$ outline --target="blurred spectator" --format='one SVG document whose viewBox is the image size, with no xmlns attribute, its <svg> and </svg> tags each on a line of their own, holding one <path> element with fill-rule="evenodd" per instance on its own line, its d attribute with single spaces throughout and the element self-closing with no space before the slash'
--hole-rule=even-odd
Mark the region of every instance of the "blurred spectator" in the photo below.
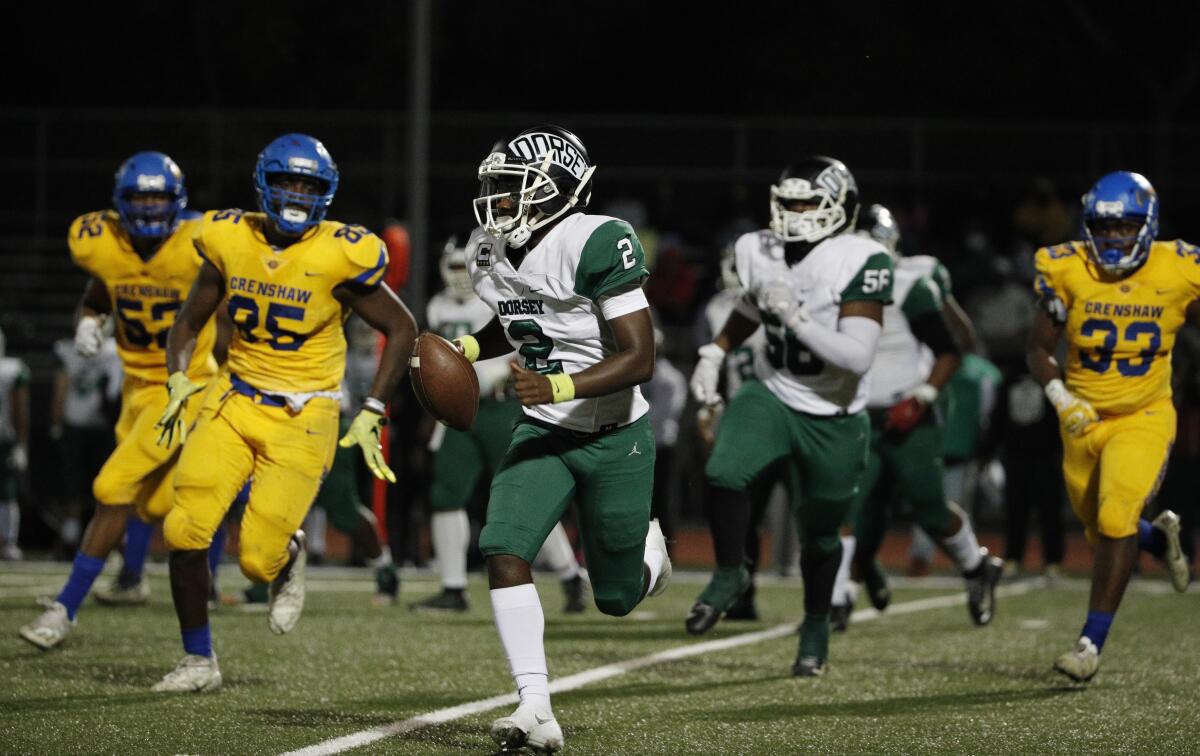
<svg viewBox="0 0 1200 756">
<path fill-rule="evenodd" d="M 1023 241 L 1035 248 L 1056 244 L 1069 240 L 1074 236 L 1075 226 L 1072 212 L 1060 197 L 1056 188 L 1051 180 L 1043 177 L 1034 180 L 1014 210 L 1013 221 L 1014 229 Z"/>
<path fill-rule="evenodd" d="M 682 240 L 677 236 L 664 236 L 661 241 L 658 256 L 652 272 L 645 286 L 647 297 L 662 317 L 664 323 L 686 324 L 691 314 L 691 309 L 698 292 L 698 274 L 694 265 L 689 262 Z"/>
<path fill-rule="evenodd" d="M 642 391 L 649 405 L 650 422 L 654 430 L 657 450 L 654 471 L 654 486 L 652 502 L 652 517 L 658 518 L 669 547 L 672 547 L 677 519 L 674 492 L 675 472 L 674 468 L 675 450 L 679 436 L 680 420 L 688 396 L 687 379 L 661 352 L 663 335 L 661 329 L 655 328 L 656 358 L 654 375 L 648 383 L 642 385 Z"/>
<path fill-rule="evenodd" d="M 5 356 L 4 332 L 0 331 L 0 541 L 3 545 L 0 557 L 6 560 L 20 560 L 23 556 L 18 544 L 20 517 L 18 498 L 18 485 L 28 469 L 28 449 L 30 425 L 29 388 L 31 371 L 23 360 Z"/>
<path fill-rule="evenodd" d="M 1035 298 L 1028 281 L 1024 280 L 1011 259 L 1000 255 L 991 257 L 992 283 L 978 288 L 971 294 L 966 309 L 976 327 L 977 335 L 985 356 L 1006 374 L 1023 368 L 1025 357 L 1025 341 L 1035 310 Z"/>
<path fill-rule="evenodd" d="M 93 507 L 92 482 L 114 447 L 113 427 L 119 402 L 123 373 L 114 338 L 105 339 L 97 355 L 89 358 L 78 355 L 72 338 L 59 339 L 52 348 L 58 363 L 50 412 L 50 436 L 57 446 L 59 493 L 62 509 L 58 529 L 60 554 L 66 559 L 74 556 L 81 534 L 81 525 Z"/>
</svg>

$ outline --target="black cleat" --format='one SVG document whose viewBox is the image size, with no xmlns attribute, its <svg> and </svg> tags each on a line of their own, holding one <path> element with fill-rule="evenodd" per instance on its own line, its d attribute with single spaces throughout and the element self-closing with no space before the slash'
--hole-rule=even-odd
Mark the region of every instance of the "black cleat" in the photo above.
<svg viewBox="0 0 1200 756">
<path fill-rule="evenodd" d="M 852 602 L 845 604 L 836 604 L 831 606 L 830 617 L 830 624 L 832 632 L 845 632 L 848 628 L 851 616 L 854 606 Z"/>
<path fill-rule="evenodd" d="M 878 611 L 883 612 L 891 602 L 891 594 L 886 575 L 877 561 L 872 561 L 863 573 L 863 581 L 872 606 Z"/>
<path fill-rule="evenodd" d="M 464 591 L 460 589 L 445 589 L 440 593 L 409 605 L 410 611 L 425 613 L 460 613 L 468 611 L 469 607 Z"/>
<path fill-rule="evenodd" d="M 376 606 L 390 606 L 397 603 L 400 586 L 399 572 L 394 565 L 390 565 L 380 567 L 375 570 L 376 591 L 372 598 L 372 604 Z"/>
<path fill-rule="evenodd" d="M 586 611 L 586 583 L 581 573 L 572 578 L 561 582 L 564 593 L 565 600 L 563 612 L 567 614 L 578 614 Z"/>
<path fill-rule="evenodd" d="M 699 600 L 694 604 L 685 620 L 685 625 L 687 632 L 693 635 L 700 635 L 706 632 L 714 626 L 721 616 L 721 612 L 713 606 Z"/>
<path fill-rule="evenodd" d="M 815 656 L 807 656 L 803 657 L 797 657 L 792 668 L 792 674 L 796 677 L 820 677 L 824 675 L 826 670 L 826 660 Z"/>
<path fill-rule="evenodd" d="M 1003 571 L 1003 561 L 998 557 L 989 555 L 986 548 L 981 547 L 982 561 L 971 573 L 964 574 L 968 598 L 968 609 L 973 622 L 978 625 L 986 625 L 993 619 L 995 608 L 995 589 Z"/>
<path fill-rule="evenodd" d="M 735 621 L 757 621 L 759 618 L 755 602 L 755 596 L 756 590 L 755 586 L 752 582 L 750 587 L 743 593 L 725 613 L 725 619 Z"/>
</svg>

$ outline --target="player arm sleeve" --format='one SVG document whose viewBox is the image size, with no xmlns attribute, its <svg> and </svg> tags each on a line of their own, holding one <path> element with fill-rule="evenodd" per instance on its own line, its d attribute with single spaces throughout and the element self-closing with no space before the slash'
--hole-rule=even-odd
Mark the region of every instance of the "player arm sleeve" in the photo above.
<svg viewBox="0 0 1200 756">
<path fill-rule="evenodd" d="M 639 281 L 621 286 L 600 297 L 597 302 L 605 319 L 611 320 L 650 306 Z"/>
<path fill-rule="evenodd" d="M 575 293 L 594 301 L 631 283 L 639 283 L 649 275 L 642 246 L 631 226 L 623 221 L 615 219 L 602 224 L 593 231 L 583 248 L 575 274 Z"/>
<path fill-rule="evenodd" d="M 843 370 L 859 375 L 865 374 L 872 364 L 877 342 L 882 328 L 881 324 L 869 318 L 853 316 L 841 318 L 835 331 L 810 320 L 796 335 L 822 360 Z"/>
</svg>

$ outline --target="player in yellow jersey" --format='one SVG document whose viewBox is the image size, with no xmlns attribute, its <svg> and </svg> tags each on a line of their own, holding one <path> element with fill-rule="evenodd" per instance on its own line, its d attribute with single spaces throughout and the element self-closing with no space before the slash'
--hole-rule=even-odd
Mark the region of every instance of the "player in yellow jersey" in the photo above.
<svg viewBox="0 0 1200 756">
<path fill-rule="evenodd" d="M 120 542 L 131 513 L 145 521 L 162 520 L 172 504 L 171 472 L 179 450 L 157 446 L 155 424 L 167 403 L 166 337 L 172 323 L 203 262 L 190 242 L 200 215 L 186 211 L 187 198 L 182 171 L 170 157 L 158 152 L 139 152 L 123 163 L 115 175 L 114 209 L 86 214 L 73 221 L 67 238 L 72 259 L 91 276 L 80 305 L 75 345 L 83 356 L 94 355 L 101 346 L 105 319 L 115 318 L 117 347 L 125 372 L 121 413 L 115 429 L 118 444 L 93 483 L 97 509 L 84 534 L 67 583 L 53 604 L 35 621 L 21 628 L 21 636 L 44 650 L 59 645 L 75 625 L 75 615 L 112 549 Z M 202 322 L 185 371 L 190 380 L 202 385 L 218 371 L 212 355 L 216 326 L 207 320 Z M 190 423 L 199 408 L 194 408 L 181 419 Z"/>
<path fill-rule="evenodd" d="M 1176 415 L 1171 399 L 1171 352 L 1176 336 L 1200 290 L 1200 249 L 1181 241 L 1156 241 L 1160 201 L 1150 183 L 1138 173 L 1117 172 L 1104 175 L 1083 198 L 1083 240 L 1038 250 L 1035 288 L 1042 304 L 1030 334 L 1027 358 L 1030 368 L 1059 414 L 1064 451 L 1063 472 L 1069 499 L 1095 551 L 1089 609 L 1081 636 L 1072 650 L 1058 658 L 1053 668 L 1079 682 L 1095 675 L 1106 638 L 1141 548 L 1164 560 L 1176 590 L 1185 591 L 1191 575 L 1180 548 L 1178 515 L 1164 510 L 1152 523 L 1139 517 L 1161 484 L 1176 429 Z M 1064 377 L 1053 355 L 1063 335 L 1068 345 Z"/>
<path fill-rule="evenodd" d="M 300 526 L 333 459 L 338 430 L 340 386 L 347 357 L 343 323 L 351 310 L 388 337 L 370 394 L 340 444 L 360 446 L 374 475 L 395 482 L 382 456 L 378 439 L 386 405 L 404 372 L 417 330 L 412 315 L 383 281 L 388 259 L 383 242 L 363 227 L 323 220 L 338 185 L 338 169 L 323 144 L 308 135 L 287 134 L 271 142 L 259 155 L 255 175 L 261 213 L 226 210 L 204 215 L 193 241 L 205 261 L 167 339 L 170 399 L 160 421 L 166 443 L 187 425 L 179 421 L 191 404 L 202 404 L 194 429 L 188 435 L 175 478 L 176 504 L 164 525 L 173 594 L 186 656 L 153 689 L 160 692 L 208 691 L 220 687 L 221 676 L 213 649 L 206 611 L 211 577 L 205 552 L 237 492 L 249 478 L 253 483 L 240 530 L 240 567 L 250 580 L 269 583 L 269 628 L 283 634 L 297 623 L 304 603 L 305 538 Z M 196 351 L 203 325 L 223 302 L 234 324 L 227 368 L 203 402 L 191 397 L 201 386 L 182 370 Z"/>
</svg>

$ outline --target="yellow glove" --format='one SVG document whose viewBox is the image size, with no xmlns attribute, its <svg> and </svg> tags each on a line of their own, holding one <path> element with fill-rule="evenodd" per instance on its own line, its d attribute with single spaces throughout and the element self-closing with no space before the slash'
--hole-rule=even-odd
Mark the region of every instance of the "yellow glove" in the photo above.
<svg viewBox="0 0 1200 756">
<path fill-rule="evenodd" d="M 395 483 L 397 478 L 385 462 L 380 441 L 380 430 L 386 423 L 386 418 L 381 414 L 369 409 L 363 409 L 358 413 L 347 432 L 339 441 L 339 447 L 349 448 L 357 444 L 361 449 L 367 465 L 375 477 Z"/>
<path fill-rule="evenodd" d="M 204 385 L 192 382 L 183 371 L 178 371 L 170 375 L 167 383 L 168 395 L 168 403 L 155 427 L 160 429 L 158 444 L 169 447 L 177 434 L 181 445 L 185 440 L 187 430 L 181 416 L 188 398 L 203 389 Z"/>
<path fill-rule="evenodd" d="M 1054 406 L 1059 416 L 1060 421 L 1066 431 L 1072 436 L 1079 436 L 1090 425 L 1099 419 L 1098 414 L 1089 402 L 1070 393 L 1060 379 L 1054 379 L 1045 386 L 1045 395 Z"/>
</svg>

